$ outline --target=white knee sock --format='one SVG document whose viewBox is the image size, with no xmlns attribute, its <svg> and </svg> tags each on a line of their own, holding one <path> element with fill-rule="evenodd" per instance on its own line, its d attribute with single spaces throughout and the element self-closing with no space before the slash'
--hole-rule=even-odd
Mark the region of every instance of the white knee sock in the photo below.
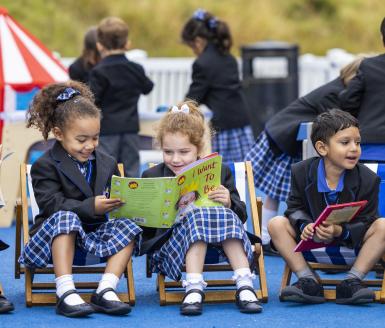
<svg viewBox="0 0 385 328">
<path fill-rule="evenodd" d="M 104 273 L 100 281 L 97 289 L 96 292 L 99 293 L 106 288 L 112 288 L 116 290 L 118 282 L 121 279 L 114 274 L 112 273 Z M 120 301 L 120 300 L 115 292 L 109 291 L 102 296 L 107 300 L 112 301 Z"/>
<path fill-rule="evenodd" d="M 203 275 L 200 273 L 187 273 L 186 276 L 186 280 L 184 280 L 182 284 L 185 289 L 186 292 L 191 291 L 189 290 L 197 289 L 201 291 L 205 290 L 204 289 L 207 285 L 203 279 Z M 198 293 L 192 292 L 194 293 L 191 293 L 185 298 L 184 303 L 191 303 L 202 302 L 202 296 Z"/>
<path fill-rule="evenodd" d="M 73 277 L 71 274 L 66 274 L 68 275 L 63 275 L 55 279 L 56 287 L 56 293 L 59 298 L 65 293 L 70 290 L 74 290 L 76 289 L 74 284 Z M 71 294 L 66 297 L 65 296 L 64 302 L 69 305 L 77 305 L 85 303 L 78 293 L 74 294 Z"/>
<path fill-rule="evenodd" d="M 253 288 L 253 284 L 252 280 L 255 279 L 255 275 L 251 273 L 251 272 L 250 268 L 240 268 L 236 270 L 235 269 L 233 279 L 236 283 L 236 285 L 237 289 L 238 289 L 244 286 L 248 286 L 252 288 Z M 257 298 L 253 292 L 249 290 L 244 290 L 240 292 L 239 296 L 241 301 L 257 301 Z"/>
<path fill-rule="evenodd" d="M 273 210 L 262 207 L 262 228 L 261 226 L 262 234 L 262 244 L 264 244 L 264 245 L 269 243 L 271 239 L 267 229 L 268 222 L 274 217 L 277 216 L 277 210 Z"/>
</svg>

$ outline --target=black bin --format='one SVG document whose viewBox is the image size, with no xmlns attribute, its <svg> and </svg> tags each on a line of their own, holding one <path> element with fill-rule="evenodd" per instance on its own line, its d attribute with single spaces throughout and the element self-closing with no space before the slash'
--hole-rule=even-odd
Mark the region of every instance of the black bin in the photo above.
<svg viewBox="0 0 385 328">
<path fill-rule="evenodd" d="M 298 98 L 298 53 L 299 49 L 297 45 L 276 41 L 265 41 L 241 47 L 242 62 L 243 86 L 246 98 L 248 102 L 250 113 L 250 118 L 255 138 L 262 131 L 267 120 L 294 100 Z"/>
</svg>

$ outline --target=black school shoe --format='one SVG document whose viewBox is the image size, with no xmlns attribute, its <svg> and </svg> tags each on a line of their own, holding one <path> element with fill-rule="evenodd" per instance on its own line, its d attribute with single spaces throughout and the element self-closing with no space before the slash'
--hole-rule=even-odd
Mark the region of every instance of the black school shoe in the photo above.
<svg viewBox="0 0 385 328">
<path fill-rule="evenodd" d="M 115 290 L 112 288 L 105 288 L 105 289 L 100 292 L 101 293 L 96 293 L 96 291 L 92 294 L 90 303 L 91 305 L 95 310 L 95 311 L 112 315 L 123 315 L 127 314 L 131 312 L 131 308 L 130 305 L 120 301 L 111 301 L 104 298 L 103 299 L 103 295 L 107 292 L 111 291 L 115 293 Z"/>
<path fill-rule="evenodd" d="M 182 303 L 180 307 L 180 313 L 183 315 L 192 316 L 197 315 L 201 315 L 203 306 L 202 307 L 203 300 L 204 302 L 205 295 L 202 290 L 197 289 L 193 289 L 187 292 L 186 292 L 182 301 Z M 189 303 L 184 303 L 185 298 L 191 293 L 199 293 L 201 296 L 201 302 Z"/>
<path fill-rule="evenodd" d="M 348 279 L 343 280 L 340 284 L 336 286 L 336 304 L 362 304 L 374 302 L 375 298 L 375 292 L 365 286 L 364 285 L 361 280 L 354 278 Z"/>
<path fill-rule="evenodd" d="M 252 287 L 246 286 L 244 286 L 237 289 L 235 296 L 236 300 L 236 304 L 242 313 L 258 313 L 262 312 L 262 307 L 258 299 L 255 301 L 244 301 L 240 300 L 240 296 L 239 295 L 241 291 L 245 290 L 249 290 L 254 293 L 257 298 L 255 291 Z"/>
<path fill-rule="evenodd" d="M 87 303 L 83 303 L 78 305 L 70 305 L 64 302 L 64 300 L 68 295 L 72 294 L 76 294 L 78 292 L 75 290 L 70 290 L 66 292 L 59 298 L 57 296 L 56 305 L 56 313 L 68 317 L 76 318 L 77 317 L 84 317 L 95 312 L 91 306 Z"/>
<path fill-rule="evenodd" d="M 262 247 L 264 256 L 271 256 L 280 257 L 280 256 L 279 252 L 272 247 L 270 243 L 266 244 L 262 244 Z"/>
<path fill-rule="evenodd" d="M 318 283 L 318 282 L 311 278 L 301 278 L 292 285 L 284 288 L 281 292 L 280 297 L 280 301 L 289 301 L 301 303 L 314 304 L 325 303 L 324 291 L 322 285 Z"/>
<path fill-rule="evenodd" d="M 0 314 L 6 313 L 10 312 L 14 310 L 14 305 L 9 301 L 4 296 L 0 294 Z"/>
</svg>

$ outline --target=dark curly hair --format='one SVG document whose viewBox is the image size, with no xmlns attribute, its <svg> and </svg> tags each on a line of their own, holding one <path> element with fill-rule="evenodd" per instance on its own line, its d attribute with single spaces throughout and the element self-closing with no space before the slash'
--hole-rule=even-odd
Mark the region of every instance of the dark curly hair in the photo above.
<svg viewBox="0 0 385 328">
<path fill-rule="evenodd" d="M 206 11 L 202 10 L 197 10 L 191 18 L 187 21 L 182 30 L 181 36 L 183 43 L 189 44 L 194 41 L 195 37 L 200 37 L 205 39 L 216 46 L 216 47 L 221 53 L 225 54 L 229 52 L 232 45 L 232 39 L 230 30 L 227 23 L 217 18 L 210 13 Z"/>
<path fill-rule="evenodd" d="M 85 117 L 92 117 L 101 118 L 101 113 L 94 103 L 94 96 L 88 87 L 83 83 L 70 80 L 69 82 L 51 84 L 43 88 L 35 95 L 27 113 L 27 127 L 35 127 L 40 130 L 45 140 L 47 140 L 49 134 L 54 127 L 57 127 L 64 130 L 72 120 Z M 80 93 L 65 101 L 60 101 L 56 98 L 67 88 L 72 88 Z"/>
</svg>

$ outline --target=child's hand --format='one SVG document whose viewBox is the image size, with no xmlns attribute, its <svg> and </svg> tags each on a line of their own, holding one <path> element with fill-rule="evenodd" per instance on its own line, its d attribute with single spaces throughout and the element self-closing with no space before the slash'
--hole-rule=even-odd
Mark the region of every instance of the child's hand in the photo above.
<svg viewBox="0 0 385 328">
<path fill-rule="evenodd" d="M 316 235 L 320 240 L 325 241 L 330 241 L 336 237 L 340 236 L 342 232 L 342 227 L 338 225 L 333 224 L 329 224 L 324 222 L 316 228 Z"/>
<path fill-rule="evenodd" d="M 306 225 L 302 232 L 301 236 L 301 240 L 305 240 L 312 239 L 314 234 L 314 227 L 313 229 L 314 223 L 308 223 L 310 224 Z"/>
<path fill-rule="evenodd" d="M 95 214 L 100 215 L 102 215 L 111 211 L 118 208 L 124 204 L 120 199 L 111 199 L 107 198 L 104 196 L 96 196 L 95 199 Z"/>
<path fill-rule="evenodd" d="M 215 201 L 220 203 L 224 206 L 228 208 L 232 207 L 231 206 L 231 201 L 230 194 L 229 190 L 222 185 L 220 185 L 217 189 L 208 193 L 208 198 L 213 201 Z"/>
</svg>

